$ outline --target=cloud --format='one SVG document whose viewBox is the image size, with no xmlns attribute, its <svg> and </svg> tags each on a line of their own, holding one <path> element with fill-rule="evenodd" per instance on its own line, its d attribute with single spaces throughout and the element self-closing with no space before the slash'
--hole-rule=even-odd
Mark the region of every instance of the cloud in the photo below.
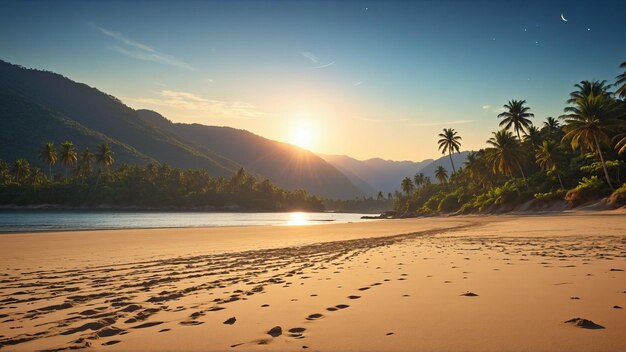
<svg viewBox="0 0 626 352">
<path fill-rule="evenodd" d="M 440 122 L 436 122 L 416 123 L 410 125 L 413 126 L 420 127 L 437 126 L 443 126 L 452 125 L 465 124 L 473 122 L 475 120 L 457 120 L 455 121 Z"/>
<path fill-rule="evenodd" d="M 335 61 L 333 61 L 331 62 L 323 65 L 312 67 L 310 68 L 312 69 L 320 69 L 325 68 L 331 66 L 335 64 Z"/>
<path fill-rule="evenodd" d="M 355 86 L 359 86 L 363 84 L 364 83 L 366 82 L 364 81 L 359 81 L 357 82 L 356 82 L 352 85 Z"/>
<path fill-rule="evenodd" d="M 207 78 L 207 81 L 210 83 L 214 83 L 214 80 L 210 78 Z"/>
<path fill-rule="evenodd" d="M 264 114 L 256 109 L 256 107 L 249 103 L 238 101 L 227 101 L 207 99 L 188 92 L 165 90 L 158 92 L 159 98 L 128 98 L 137 103 L 155 106 L 166 107 L 188 111 L 203 112 L 212 117 L 227 118 L 254 119 L 264 116 Z"/>
<path fill-rule="evenodd" d="M 304 52 L 299 52 L 299 54 L 308 59 L 313 63 L 319 63 L 319 58 L 315 55 L 313 53 L 306 51 L 302 51 Z"/>
<path fill-rule="evenodd" d="M 491 107 L 491 105 L 483 105 L 482 108 L 484 110 L 490 109 Z"/>
<path fill-rule="evenodd" d="M 194 69 L 190 65 L 170 55 L 162 53 L 147 45 L 136 41 L 129 38 L 120 33 L 106 29 L 90 22 L 89 25 L 91 26 L 101 33 L 118 41 L 121 45 L 110 45 L 109 49 L 138 60 L 149 61 L 156 62 L 173 66 L 190 70 Z"/>
</svg>

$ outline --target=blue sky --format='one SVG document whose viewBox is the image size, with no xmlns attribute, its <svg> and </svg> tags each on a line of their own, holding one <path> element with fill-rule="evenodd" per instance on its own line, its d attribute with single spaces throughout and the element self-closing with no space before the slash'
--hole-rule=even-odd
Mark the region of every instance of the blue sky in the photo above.
<svg viewBox="0 0 626 352">
<path fill-rule="evenodd" d="M 350 155 L 362 159 L 372 157 L 418 160 L 437 156 L 436 136 L 443 127 L 455 127 L 463 137 L 464 149 L 479 149 L 497 126 L 498 109 L 510 99 L 526 99 L 539 125 L 546 116 L 558 116 L 574 83 L 584 79 L 613 79 L 619 73 L 618 64 L 626 60 L 626 1 L 554 1 L 550 3 L 521 1 L 248 1 L 188 2 L 130 1 L 96 2 L 4 1 L 0 3 L 0 59 L 25 66 L 54 71 L 117 96 L 133 108 L 152 108 L 174 121 L 233 126 L 249 130 L 269 138 L 290 142 L 304 129 L 314 136 L 310 148 L 316 152 Z"/>
</svg>

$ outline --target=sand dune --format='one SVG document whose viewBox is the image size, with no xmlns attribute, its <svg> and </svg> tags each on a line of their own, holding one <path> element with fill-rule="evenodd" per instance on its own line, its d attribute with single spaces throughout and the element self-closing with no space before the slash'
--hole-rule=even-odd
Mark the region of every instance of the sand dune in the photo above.
<svg viewBox="0 0 626 352">
<path fill-rule="evenodd" d="M 8 235 L 0 235 L 0 345 L 2 350 L 58 350 L 78 348 L 119 351 L 152 350 L 279 350 L 508 351 L 626 351 L 626 316 L 622 307 L 626 305 L 626 220 L 624 214 L 605 212 L 531 216 L 508 216 L 437 218 L 299 227 L 263 227 L 203 229 L 130 230 Z"/>
</svg>

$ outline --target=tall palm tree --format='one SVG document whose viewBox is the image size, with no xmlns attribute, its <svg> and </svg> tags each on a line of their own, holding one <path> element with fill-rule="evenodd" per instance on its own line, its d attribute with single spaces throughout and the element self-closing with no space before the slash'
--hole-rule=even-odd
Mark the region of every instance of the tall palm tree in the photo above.
<svg viewBox="0 0 626 352">
<path fill-rule="evenodd" d="M 438 166 L 434 173 L 435 177 L 439 182 L 441 184 L 443 184 L 447 182 L 448 174 L 447 176 L 447 171 L 442 165 Z"/>
<path fill-rule="evenodd" d="M 493 137 L 486 142 L 493 147 L 487 149 L 487 156 L 492 166 L 492 172 L 497 173 L 508 174 L 513 178 L 513 171 L 516 167 L 520 172 L 525 181 L 525 175 L 523 171 L 522 165 L 525 159 L 525 153 L 518 139 L 517 140 L 510 131 L 504 130 L 493 132 Z"/>
<path fill-rule="evenodd" d="M 108 173 L 109 166 L 113 164 L 115 160 L 114 157 L 114 153 L 111 149 L 108 144 L 104 143 L 98 146 L 98 149 L 96 155 L 96 162 L 101 165 L 106 167 Z"/>
<path fill-rule="evenodd" d="M 585 80 L 575 84 L 576 90 L 570 93 L 570 98 L 566 102 L 569 104 L 575 104 L 578 99 L 584 98 L 591 95 L 596 96 L 604 96 L 607 98 L 610 96 L 609 91 L 610 86 L 606 84 L 606 80 L 599 81 L 595 80 L 589 81 Z"/>
<path fill-rule="evenodd" d="M 77 153 L 74 146 L 72 142 L 66 139 L 61 145 L 60 160 L 62 164 L 68 168 L 76 164 L 78 157 Z M 67 168 L 66 170 L 66 178 L 67 176 Z"/>
<path fill-rule="evenodd" d="M 39 186 L 45 183 L 46 181 L 46 177 L 43 171 L 39 168 L 35 168 L 31 174 L 30 179 L 30 183 L 33 187 L 34 191 Z"/>
<path fill-rule="evenodd" d="M 536 155 L 536 160 L 539 166 L 545 171 L 552 170 L 556 173 L 561 189 L 565 189 L 559 172 L 557 166 L 559 154 L 558 144 L 552 140 L 544 140 L 537 150 Z"/>
<path fill-rule="evenodd" d="M 405 177 L 402 181 L 401 183 L 401 187 L 402 191 L 406 193 L 406 194 L 408 197 L 413 190 L 414 188 L 414 185 L 412 181 L 409 177 Z"/>
<path fill-rule="evenodd" d="M 377 200 L 380 201 L 384 199 L 384 195 L 383 195 L 382 191 L 379 191 L 377 195 Z"/>
<path fill-rule="evenodd" d="M 48 142 L 42 149 L 39 155 L 39 158 L 45 163 L 49 166 L 49 172 L 50 180 L 53 180 L 52 170 L 52 166 L 54 166 L 57 160 L 58 155 L 53 143 L 52 142 Z"/>
<path fill-rule="evenodd" d="M 609 177 L 608 172 L 601 148 L 601 145 L 605 145 L 610 146 L 611 142 L 610 135 L 618 123 L 614 116 L 617 111 L 616 103 L 605 95 L 589 95 L 589 96 L 578 98 L 573 106 L 566 107 L 565 110 L 568 114 L 563 115 L 565 122 L 564 130 L 566 133 L 562 141 L 569 141 L 573 149 L 581 148 L 584 150 L 589 150 L 596 153 L 601 162 L 607 183 L 611 189 L 614 189 Z"/>
<path fill-rule="evenodd" d="M 451 154 L 456 151 L 459 154 L 461 144 L 460 142 L 462 139 L 454 129 L 450 128 L 444 128 L 442 134 L 441 132 L 438 136 L 442 138 L 438 140 L 439 149 L 443 154 L 448 153 L 453 169 L 453 173 L 457 173 L 451 156 Z"/>
<path fill-rule="evenodd" d="M 547 117 L 545 122 L 543 123 L 542 132 L 545 132 L 545 135 L 549 138 L 551 138 L 559 132 L 561 127 L 560 124 L 556 118 L 552 117 Z"/>
<path fill-rule="evenodd" d="M 617 79 L 615 85 L 618 86 L 615 93 L 618 96 L 622 98 L 626 98 L 626 62 L 622 62 L 619 67 L 625 69 L 624 73 L 621 74 L 616 77 Z"/>
<path fill-rule="evenodd" d="M 29 177 L 30 173 L 30 165 L 27 160 L 23 159 L 18 159 L 14 162 L 13 167 L 13 174 L 15 181 L 21 184 Z"/>
<path fill-rule="evenodd" d="M 503 106 L 507 110 L 496 116 L 503 119 L 498 126 L 503 127 L 507 130 L 512 127 L 517 134 L 519 140 L 521 140 L 521 136 L 520 131 L 524 132 L 532 123 L 529 118 L 534 117 L 534 114 L 529 112 L 530 108 L 523 105 L 527 102 L 524 100 L 511 100 Z"/>
</svg>

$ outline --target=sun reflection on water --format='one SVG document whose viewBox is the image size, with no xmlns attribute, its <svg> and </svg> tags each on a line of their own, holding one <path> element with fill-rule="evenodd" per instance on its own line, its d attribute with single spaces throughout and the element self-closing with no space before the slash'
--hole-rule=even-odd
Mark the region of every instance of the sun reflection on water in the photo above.
<svg viewBox="0 0 626 352">
<path fill-rule="evenodd" d="M 309 223 L 307 214 L 303 212 L 293 212 L 289 214 L 289 219 L 287 223 L 287 225 L 293 226 L 304 225 L 308 224 Z"/>
</svg>

